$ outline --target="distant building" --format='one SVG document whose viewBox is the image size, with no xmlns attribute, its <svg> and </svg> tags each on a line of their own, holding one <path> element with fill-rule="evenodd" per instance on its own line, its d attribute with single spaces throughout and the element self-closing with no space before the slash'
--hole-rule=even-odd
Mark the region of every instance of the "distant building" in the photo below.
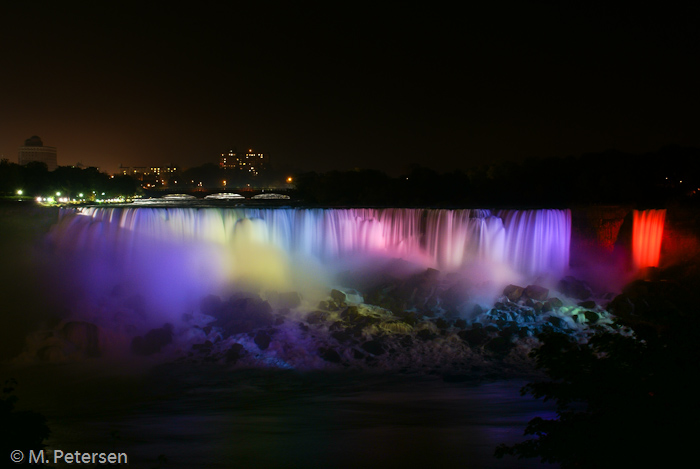
<svg viewBox="0 0 700 469">
<path fill-rule="evenodd" d="M 167 184 L 169 177 L 176 176 L 179 172 L 180 168 L 174 165 L 162 166 L 154 166 L 148 167 L 144 166 L 132 167 L 125 167 L 120 165 L 120 172 L 124 175 L 128 175 L 141 182 L 146 183 L 147 187 L 155 187 Z"/>
<path fill-rule="evenodd" d="M 231 149 L 221 154 L 219 166 L 223 169 L 230 170 L 238 170 L 251 176 L 257 176 L 264 173 L 268 169 L 269 161 L 269 156 L 263 153 L 255 152 L 251 149 L 246 152 L 241 154 L 237 153 L 235 149 Z"/>
<path fill-rule="evenodd" d="M 49 171 L 53 171 L 58 167 L 57 162 L 57 151 L 56 147 L 44 146 L 42 140 L 37 136 L 33 136 L 25 141 L 25 145 L 19 148 L 19 165 L 25 165 L 31 162 L 42 162 L 46 164 Z"/>
</svg>

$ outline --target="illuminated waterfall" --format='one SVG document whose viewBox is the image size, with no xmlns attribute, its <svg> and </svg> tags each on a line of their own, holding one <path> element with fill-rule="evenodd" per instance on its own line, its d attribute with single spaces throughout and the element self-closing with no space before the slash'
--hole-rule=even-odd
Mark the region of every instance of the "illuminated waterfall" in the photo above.
<svg viewBox="0 0 700 469">
<path fill-rule="evenodd" d="M 493 212 L 486 210 L 247 208 L 112 208 L 88 207 L 80 210 L 64 209 L 49 239 L 65 265 L 71 265 L 70 272 L 63 273 L 71 286 L 80 285 L 85 291 L 106 294 L 117 284 L 123 290 L 138 292 L 164 310 L 182 308 L 182 304 L 195 304 L 202 296 L 250 281 L 263 291 L 298 289 L 298 280 L 306 275 L 305 269 L 316 266 L 321 270 L 350 261 L 377 258 L 402 258 L 414 264 L 450 272 L 475 266 L 481 273 L 493 268 L 524 275 L 561 274 L 568 268 L 571 219 L 569 210 L 540 210 Z"/>
<path fill-rule="evenodd" d="M 635 268 L 642 269 L 648 267 L 658 267 L 660 259 L 660 254 L 665 220 L 666 210 L 653 210 L 639 211 L 635 210 L 633 214 L 633 257 Z"/>
</svg>

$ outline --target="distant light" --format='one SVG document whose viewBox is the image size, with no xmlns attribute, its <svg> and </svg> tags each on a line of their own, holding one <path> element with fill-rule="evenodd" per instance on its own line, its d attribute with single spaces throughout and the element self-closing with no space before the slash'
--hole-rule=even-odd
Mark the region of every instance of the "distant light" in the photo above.
<svg viewBox="0 0 700 469">
<path fill-rule="evenodd" d="M 84 194 L 83 193 L 79 193 L 79 195 L 78 196 L 82 198 L 83 196 L 84 198 Z"/>
<path fill-rule="evenodd" d="M 287 183 L 291 183 L 293 180 L 293 178 L 291 177 L 287 177 L 287 180 L 286 178 Z"/>
<path fill-rule="evenodd" d="M 56 194 L 56 196 L 61 196 L 61 192 L 59 191 L 57 191 Z"/>
<path fill-rule="evenodd" d="M 21 190 L 17 190 L 17 195 L 23 195 L 23 190 L 19 189 Z"/>
</svg>

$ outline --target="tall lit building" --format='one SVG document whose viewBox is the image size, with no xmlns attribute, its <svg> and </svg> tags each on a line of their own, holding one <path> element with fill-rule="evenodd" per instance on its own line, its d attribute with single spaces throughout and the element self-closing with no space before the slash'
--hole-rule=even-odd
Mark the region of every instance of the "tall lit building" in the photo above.
<svg viewBox="0 0 700 469">
<path fill-rule="evenodd" d="M 226 152 L 222 153 L 220 159 L 220 166 L 222 169 L 233 170 L 233 169 L 238 170 L 253 176 L 257 176 L 264 172 L 268 168 L 269 160 L 269 156 L 263 153 L 255 152 L 251 149 L 242 154 L 237 153 L 235 149 L 231 149 Z"/>
<path fill-rule="evenodd" d="M 25 165 L 31 162 L 42 162 L 46 164 L 49 171 L 53 171 L 58 167 L 57 162 L 57 151 L 56 147 L 44 146 L 42 140 L 37 136 L 33 136 L 25 141 L 25 145 L 19 148 L 19 165 Z"/>
</svg>

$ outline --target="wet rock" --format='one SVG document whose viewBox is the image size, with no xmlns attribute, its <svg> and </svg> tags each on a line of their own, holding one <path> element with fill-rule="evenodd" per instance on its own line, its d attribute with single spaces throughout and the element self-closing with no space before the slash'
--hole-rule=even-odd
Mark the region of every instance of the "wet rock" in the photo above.
<svg viewBox="0 0 700 469">
<path fill-rule="evenodd" d="M 132 352 L 138 355 L 145 356 L 149 356 L 161 351 L 161 349 L 172 342 L 173 328 L 171 324 L 167 323 L 163 327 L 151 330 L 143 336 L 138 336 L 133 339 L 131 346 Z"/>
<path fill-rule="evenodd" d="M 548 316 L 547 321 L 553 326 L 559 329 L 567 329 L 567 326 L 566 321 L 559 317 L 555 316 Z"/>
<path fill-rule="evenodd" d="M 271 341 L 271 337 L 270 336 L 267 332 L 263 331 L 259 331 L 256 335 L 254 339 L 254 341 L 258 347 L 262 350 L 266 350 L 268 348 Z"/>
<path fill-rule="evenodd" d="M 589 301 L 583 301 L 578 303 L 578 306 L 580 306 L 587 309 L 594 309 L 596 308 L 596 304 L 595 301 L 591 300 L 587 300 Z"/>
<path fill-rule="evenodd" d="M 317 308 L 321 310 L 329 310 L 329 302 L 326 300 L 321 300 L 318 305 Z"/>
<path fill-rule="evenodd" d="M 525 288 L 515 285 L 511 284 L 506 286 L 503 291 L 503 295 L 507 297 L 511 302 L 517 302 L 522 296 L 525 291 Z"/>
<path fill-rule="evenodd" d="M 596 312 L 590 311 L 584 311 L 583 314 L 586 319 L 587 322 L 592 323 L 596 323 L 599 321 L 600 317 Z"/>
<path fill-rule="evenodd" d="M 454 326 L 457 328 L 462 329 L 466 329 L 467 325 L 467 323 L 465 319 L 463 319 L 459 318 L 461 319 L 456 319 L 454 322 Z"/>
<path fill-rule="evenodd" d="M 341 291 L 336 289 L 332 289 L 330 293 L 330 295 L 334 302 L 339 305 L 345 305 L 347 300 L 347 297 L 345 293 Z"/>
<path fill-rule="evenodd" d="M 549 290 L 545 288 L 538 285 L 529 285 L 524 289 L 523 295 L 536 301 L 545 301 L 549 293 Z"/>
</svg>

